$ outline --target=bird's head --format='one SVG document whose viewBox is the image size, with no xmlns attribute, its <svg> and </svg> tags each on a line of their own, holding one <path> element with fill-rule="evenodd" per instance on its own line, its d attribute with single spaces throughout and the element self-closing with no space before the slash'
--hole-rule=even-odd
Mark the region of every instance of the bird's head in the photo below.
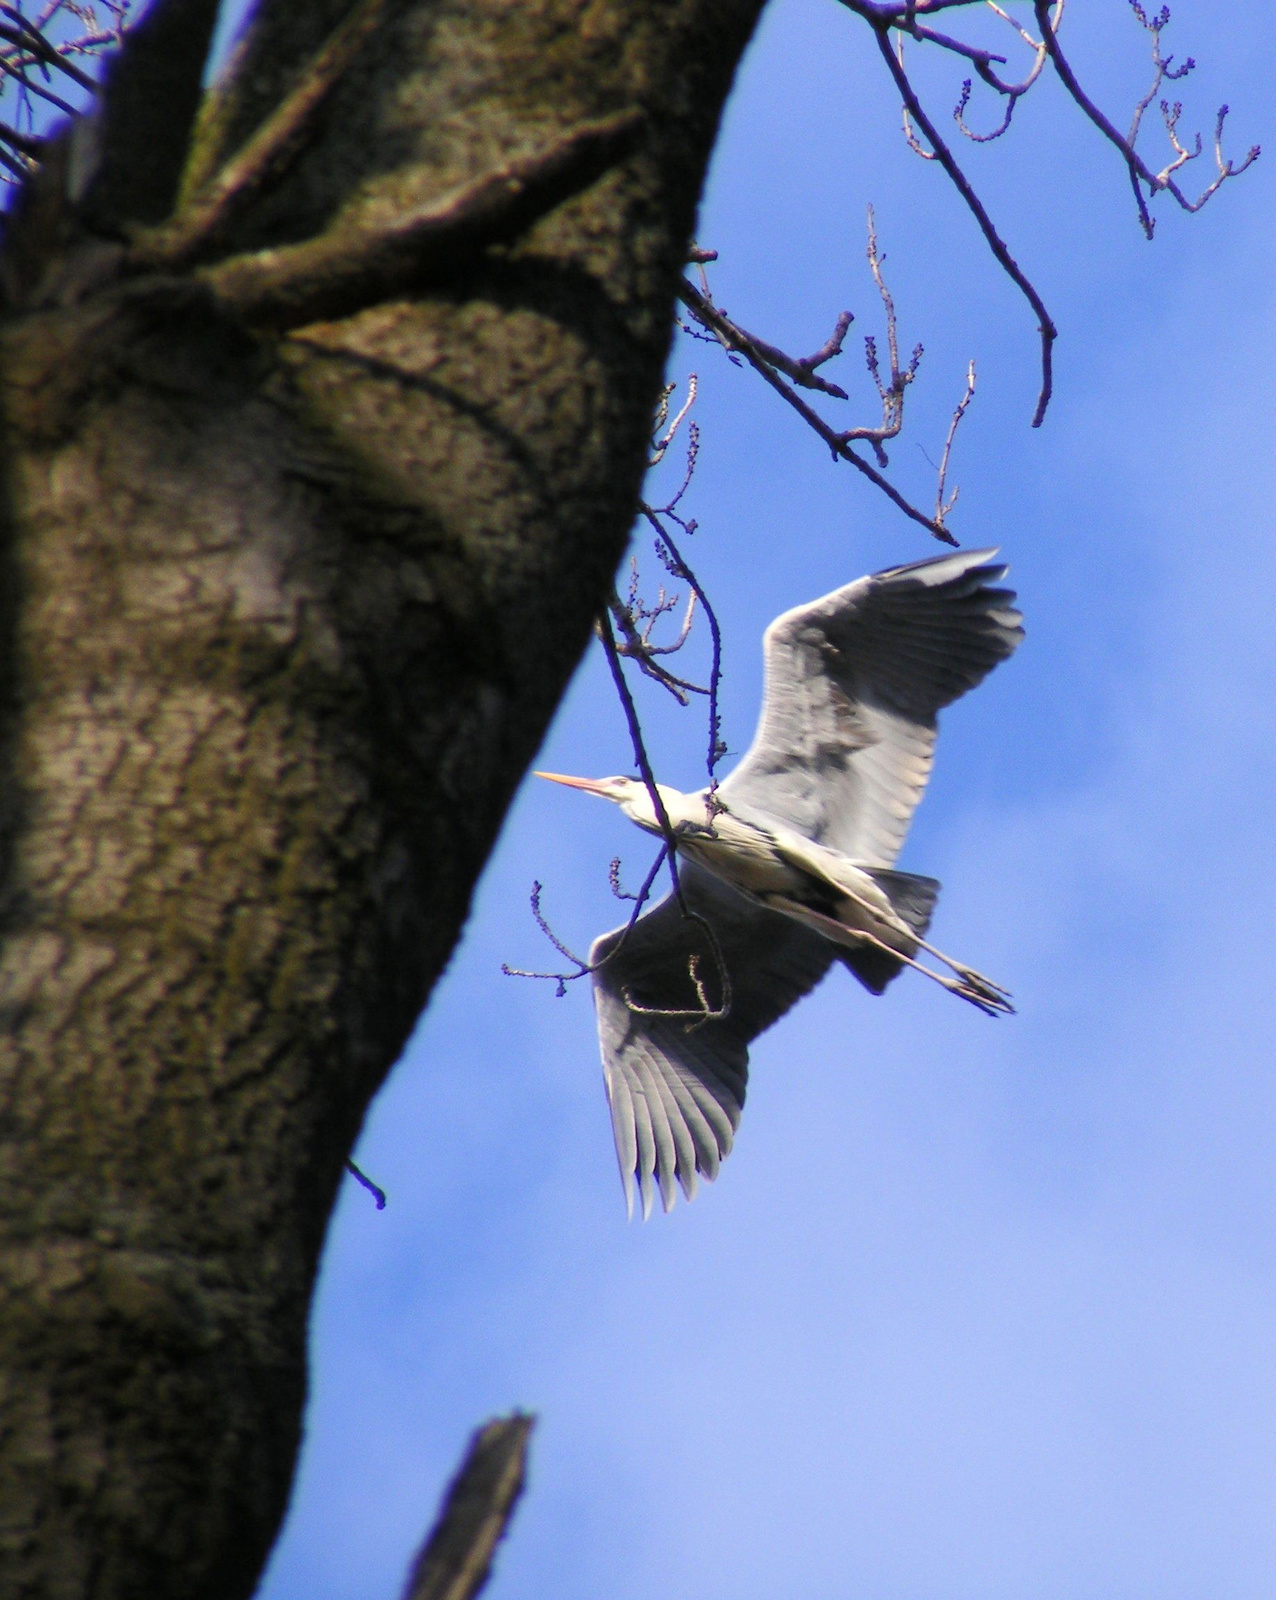
<svg viewBox="0 0 1276 1600">
<path fill-rule="evenodd" d="M 631 821 L 649 831 L 658 833 L 660 829 L 651 796 L 645 783 L 640 779 L 623 776 L 617 776 L 595 779 L 538 771 L 534 775 L 613 801 Z M 666 791 L 663 786 L 659 786 L 667 807 L 675 796 L 675 791 Z"/>
</svg>

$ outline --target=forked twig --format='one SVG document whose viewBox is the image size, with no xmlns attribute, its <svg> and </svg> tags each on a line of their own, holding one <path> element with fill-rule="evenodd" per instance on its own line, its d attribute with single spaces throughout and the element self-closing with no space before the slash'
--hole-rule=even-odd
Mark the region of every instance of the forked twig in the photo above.
<svg viewBox="0 0 1276 1600">
<path fill-rule="evenodd" d="M 882 258 L 878 249 L 873 207 L 868 206 L 868 240 L 867 255 L 872 275 L 884 306 L 890 374 L 889 382 L 884 384 L 881 376 L 875 339 L 870 335 L 865 338 L 866 362 L 882 403 L 882 422 L 877 428 L 861 427 L 842 431 L 838 437 L 845 442 L 867 441 L 874 449 L 879 467 L 884 469 L 890 464 L 883 444 L 898 435 L 903 424 L 905 391 L 915 378 L 923 352 L 922 344 L 916 344 L 908 368 L 900 368 L 896 314 L 894 301 L 882 275 Z M 943 518 L 937 516 L 936 521 L 942 524 Z"/>
<path fill-rule="evenodd" d="M 1005 100 L 1002 122 L 991 132 L 979 134 L 965 124 L 964 114 L 970 98 L 972 80 L 965 79 L 954 117 L 963 134 L 974 142 L 987 143 L 999 138 L 1008 130 L 1019 100 L 1030 91 L 1040 76 L 1049 55 L 1045 41 L 1034 39 L 1021 24 L 993 0 L 985 0 L 988 7 L 1014 30 L 1033 53 L 1033 63 L 1028 75 L 1017 83 L 1007 83 L 994 71 L 993 61 L 1005 63 L 1004 57 L 983 51 L 964 49 L 953 41 L 924 28 L 916 29 L 916 36 L 959 49 L 972 60 L 981 79 Z M 1056 33 L 1063 16 L 1064 0 L 1054 0 L 1055 11 L 1051 26 Z"/>
<path fill-rule="evenodd" d="M 609 876 L 613 892 L 618 899 L 633 901 L 634 909 L 619 941 L 601 962 L 590 963 L 577 956 L 556 934 L 541 911 L 540 898 L 543 888 L 539 880 L 533 883 L 530 902 L 533 917 L 542 933 L 576 970 L 569 972 L 546 972 L 516 968 L 502 962 L 501 970 L 504 975 L 556 982 L 556 996 L 561 999 L 566 993 L 566 984 L 601 970 L 619 953 L 637 921 L 647 901 L 667 854 L 667 846 L 663 845 L 637 894 L 627 894 L 619 888 L 619 858 L 613 859 Z"/>
<path fill-rule="evenodd" d="M 678 385 L 672 382 L 664 386 L 658 405 L 653 432 L 653 453 L 648 462 L 649 469 L 659 465 L 695 402 L 698 390 L 698 379 L 696 373 L 688 375 L 686 399 L 674 417 L 669 421 L 670 400 Z M 690 467 L 686 476 L 690 477 Z M 666 431 L 661 434 L 662 427 Z"/>
<path fill-rule="evenodd" d="M 793 408 L 828 447 L 834 458 L 847 461 L 872 482 L 907 516 L 947 544 L 956 545 L 956 541 L 945 527 L 913 505 L 808 404 L 792 388 L 758 349 L 748 335 L 695 286 L 684 278 L 678 286 L 678 296 L 699 323 L 714 334 L 728 351 L 738 354 Z"/>
<path fill-rule="evenodd" d="M 1039 293 L 1011 255 L 984 206 L 947 145 L 922 107 L 910 80 L 888 38 L 890 23 L 877 21 L 874 29 L 880 51 L 907 109 L 929 143 L 932 151 L 972 213 L 995 258 L 1026 298 L 1037 316 L 1041 343 L 1041 384 L 1031 426 L 1039 427 L 1044 419 L 1053 388 L 1052 355 L 1057 329 Z M 1040 0 L 1040 4 L 1048 5 L 1050 0 Z"/>
<path fill-rule="evenodd" d="M 1048 0 L 1034 0 L 1034 10 L 1055 71 L 1074 101 L 1124 157 L 1136 200 L 1140 224 L 1147 239 L 1153 238 L 1155 223 L 1148 208 L 1148 198 L 1159 192 L 1168 192 L 1184 210 L 1198 212 L 1225 181 L 1245 171 L 1261 154 L 1261 146 L 1253 145 L 1239 166 L 1224 158 L 1221 149 L 1224 124 L 1229 108 L 1224 104 L 1217 114 L 1214 142 L 1216 177 L 1194 201 L 1181 188 L 1171 174 L 1201 153 L 1199 135 L 1194 151 L 1186 152 L 1177 137 L 1177 123 L 1182 108 L 1162 103 L 1163 118 L 1176 156 L 1160 173 L 1153 172 L 1135 148 L 1143 115 L 1166 78 L 1174 80 L 1184 77 L 1195 64 L 1190 57 L 1179 68 L 1172 68 L 1172 57 L 1162 57 L 1159 36 L 1171 18 L 1167 5 L 1150 18 L 1137 0 L 1131 0 L 1131 6 L 1138 20 L 1153 37 L 1154 85 L 1136 106 L 1129 136 L 1124 136 L 1085 93 L 1048 22 Z M 1140 181 L 1148 187 L 1148 197 L 1140 190 Z"/>
</svg>

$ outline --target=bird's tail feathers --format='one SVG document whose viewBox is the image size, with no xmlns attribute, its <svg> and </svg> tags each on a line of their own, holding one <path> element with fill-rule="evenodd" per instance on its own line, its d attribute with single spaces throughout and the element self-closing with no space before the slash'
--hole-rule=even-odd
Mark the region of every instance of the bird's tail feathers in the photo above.
<svg viewBox="0 0 1276 1600">
<path fill-rule="evenodd" d="M 894 911 L 914 933 L 923 937 L 928 930 L 941 886 L 938 881 L 932 878 L 886 869 L 866 869 L 868 875 L 886 895 Z"/>
<path fill-rule="evenodd" d="M 883 869 L 864 869 L 887 897 L 894 911 L 907 926 L 920 937 L 927 932 L 940 888 L 939 882 L 931 878 Z M 903 962 L 878 946 L 867 944 L 839 952 L 842 962 L 871 993 L 880 995 L 903 968 Z"/>
</svg>

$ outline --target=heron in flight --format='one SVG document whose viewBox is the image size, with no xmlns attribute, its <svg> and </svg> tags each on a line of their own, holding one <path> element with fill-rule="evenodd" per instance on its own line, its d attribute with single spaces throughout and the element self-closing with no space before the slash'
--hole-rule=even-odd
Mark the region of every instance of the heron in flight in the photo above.
<svg viewBox="0 0 1276 1600">
<path fill-rule="evenodd" d="M 732 1144 L 745 1096 L 749 1044 L 818 984 L 834 961 L 841 961 L 872 994 L 880 994 L 905 965 L 991 1015 L 1012 1011 L 1007 991 L 925 941 L 940 884 L 892 868 L 930 774 L 939 710 L 979 683 L 1023 638 L 1021 619 L 993 549 L 943 556 L 867 576 L 775 618 L 764 634 L 765 688 L 760 723 L 748 753 L 714 792 L 686 793 L 656 785 L 677 851 L 680 888 L 638 919 L 595 940 L 590 955 L 603 1066 L 627 1208 L 632 1216 L 634 1178 L 648 1217 L 656 1187 L 668 1212 L 679 1186 L 693 1199 L 699 1175 L 712 1182 Z M 609 799 L 647 833 L 666 835 L 648 786 L 630 777 L 592 779 L 540 772 L 539 776 Z M 921 951 L 940 963 L 941 972 L 917 959 Z"/>
</svg>

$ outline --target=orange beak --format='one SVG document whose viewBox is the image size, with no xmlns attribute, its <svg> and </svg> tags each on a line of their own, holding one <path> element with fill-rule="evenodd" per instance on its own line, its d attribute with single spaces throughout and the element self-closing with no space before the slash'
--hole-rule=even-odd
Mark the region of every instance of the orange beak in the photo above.
<svg viewBox="0 0 1276 1600">
<path fill-rule="evenodd" d="M 534 771 L 533 775 L 567 786 L 600 796 L 606 796 L 607 790 L 603 781 L 542 771 Z"/>
</svg>

